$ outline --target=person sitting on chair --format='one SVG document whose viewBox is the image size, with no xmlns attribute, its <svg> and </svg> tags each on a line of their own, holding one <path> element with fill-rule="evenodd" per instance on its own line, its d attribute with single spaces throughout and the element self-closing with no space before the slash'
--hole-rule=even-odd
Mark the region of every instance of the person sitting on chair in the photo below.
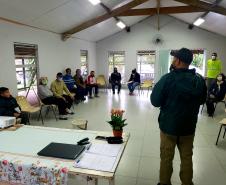
<svg viewBox="0 0 226 185">
<path fill-rule="evenodd" d="M 71 74 L 71 70 L 72 69 L 68 68 L 64 71 L 67 73 L 63 76 L 63 80 L 67 87 L 70 92 L 75 93 L 76 93 L 76 88 L 75 81 L 72 76 Z"/>
<path fill-rule="evenodd" d="M 95 91 L 94 94 L 95 92 L 95 97 L 99 97 L 98 94 L 98 84 L 96 82 L 95 76 L 95 72 L 93 71 L 91 71 L 90 74 L 87 79 L 87 86 L 89 93 L 89 98 L 92 98 L 92 91 L 94 87 Z"/>
<path fill-rule="evenodd" d="M 74 114 L 70 109 L 73 103 L 74 98 L 73 96 L 68 89 L 63 80 L 63 74 L 61 73 L 57 73 L 56 77 L 56 81 L 55 79 L 51 84 L 51 88 L 50 88 L 53 93 L 53 95 L 54 97 L 63 99 L 66 104 L 68 109 L 67 108 L 67 113 L 70 114 Z M 67 94 L 64 94 L 65 93 Z"/>
<path fill-rule="evenodd" d="M 111 83 L 112 87 L 113 94 L 115 94 L 115 87 L 118 86 L 118 94 L 120 93 L 121 87 L 121 74 L 118 72 L 116 67 L 114 67 L 114 70 L 112 74 L 111 72 L 111 75 L 109 79 L 109 83 Z"/>
<path fill-rule="evenodd" d="M 28 122 L 28 115 L 25 113 L 21 112 L 21 109 L 16 100 L 11 94 L 8 88 L 4 87 L 0 87 L 0 116 L 3 116 L 16 117 L 17 121 L 20 117 L 21 119 L 21 123 L 23 124 L 27 124 Z"/>
<path fill-rule="evenodd" d="M 132 73 L 128 82 L 128 88 L 130 92 L 129 95 L 133 95 L 134 89 L 135 91 L 136 86 L 140 85 L 140 75 L 141 74 L 137 73 L 136 69 L 134 69 L 133 68 Z"/>
<path fill-rule="evenodd" d="M 87 94 L 86 85 L 81 74 L 81 70 L 80 69 L 76 69 L 76 73 L 74 77 L 75 83 L 77 87 L 77 94 L 80 100 L 84 101 L 86 100 L 85 95 Z"/>
<path fill-rule="evenodd" d="M 62 120 L 67 120 L 67 114 L 72 112 L 69 109 L 70 106 L 65 102 L 63 98 L 58 98 L 54 96 L 52 91 L 49 88 L 47 84 L 48 84 L 48 78 L 46 77 L 41 77 L 39 80 L 38 91 L 38 95 L 42 102 L 43 103 L 46 105 L 56 105 L 58 106 L 59 114 L 59 119 Z"/>
<path fill-rule="evenodd" d="M 215 82 L 212 83 L 208 92 L 208 95 L 206 103 L 207 108 L 207 112 L 210 117 L 212 117 L 214 113 L 215 109 L 213 104 L 223 100 L 225 98 L 226 88 L 225 75 L 223 73 L 219 73 L 217 77 L 215 81 Z"/>
</svg>

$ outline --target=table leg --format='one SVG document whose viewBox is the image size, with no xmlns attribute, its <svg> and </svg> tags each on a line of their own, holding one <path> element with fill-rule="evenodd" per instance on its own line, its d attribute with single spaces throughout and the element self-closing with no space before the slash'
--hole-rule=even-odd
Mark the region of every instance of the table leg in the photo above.
<svg viewBox="0 0 226 185">
<path fill-rule="evenodd" d="M 223 125 L 223 123 L 220 128 L 219 133 L 217 139 L 216 144 L 217 146 L 219 138 Z"/>
<path fill-rule="evenodd" d="M 109 185 L 115 185 L 115 178 L 111 179 L 109 179 Z"/>
</svg>

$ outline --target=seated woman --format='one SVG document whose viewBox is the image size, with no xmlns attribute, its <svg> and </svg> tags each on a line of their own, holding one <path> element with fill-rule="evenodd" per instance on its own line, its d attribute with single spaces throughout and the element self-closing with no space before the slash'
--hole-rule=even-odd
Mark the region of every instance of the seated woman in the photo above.
<svg viewBox="0 0 226 185">
<path fill-rule="evenodd" d="M 39 81 L 38 90 L 38 95 L 41 100 L 44 104 L 49 105 L 53 104 L 58 106 L 59 114 L 59 119 L 62 120 L 67 120 L 67 116 L 66 115 L 71 113 L 71 112 L 68 107 L 66 101 L 62 98 L 58 98 L 54 96 L 52 91 L 51 91 L 47 85 L 48 84 L 48 80 L 47 77 L 41 77 Z"/>
<path fill-rule="evenodd" d="M 128 82 L 128 88 L 130 92 L 129 95 L 133 95 L 134 89 L 135 91 L 136 86 L 140 85 L 140 81 L 141 83 L 140 79 L 140 75 L 141 74 L 137 73 L 136 69 L 134 69 L 133 68 L 132 73 Z"/>
<path fill-rule="evenodd" d="M 85 101 L 86 100 L 85 95 L 87 95 L 87 92 L 86 85 L 81 74 L 81 70 L 80 69 L 76 69 L 76 73 L 74 77 L 75 83 L 77 87 L 77 92 L 76 90 L 77 96 L 81 101 Z"/>
<path fill-rule="evenodd" d="M 225 75 L 221 73 L 221 74 L 218 75 L 215 82 L 211 85 L 209 90 L 207 99 L 206 103 L 207 107 L 207 112 L 210 117 L 212 117 L 214 113 L 215 109 L 214 108 L 214 103 L 221 101 L 225 98 L 226 88 Z"/>
<path fill-rule="evenodd" d="M 16 117 L 16 119 L 21 118 L 21 123 L 23 124 L 27 124 L 28 120 L 28 115 L 25 113 L 21 112 L 21 109 L 16 100 L 11 94 L 8 88 L 4 87 L 0 87 L 0 116 L 3 116 Z"/>
</svg>

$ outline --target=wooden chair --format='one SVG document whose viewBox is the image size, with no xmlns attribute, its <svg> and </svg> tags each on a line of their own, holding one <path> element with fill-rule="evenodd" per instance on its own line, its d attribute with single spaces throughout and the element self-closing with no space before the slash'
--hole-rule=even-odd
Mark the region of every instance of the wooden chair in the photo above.
<svg viewBox="0 0 226 185">
<path fill-rule="evenodd" d="M 96 79 L 97 84 L 101 87 L 104 87 L 106 92 L 107 90 L 107 83 L 104 75 L 99 75 Z"/>
<path fill-rule="evenodd" d="M 223 127 L 224 127 L 225 130 L 224 131 L 223 138 L 225 138 L 226 130 L 226 118 L 225 118 L 219 122 L 221 124 L 220 128 L 217 139 L 216 144 L 217 146 L 219 138 Z"/>
<path fill-rule="evenodd" d="M 28 115 L 28 121 L 30 124 L 30 115 L 34 113 L 39 112 L 38 120 L 38 122 L 41 117 L 42 122 L 43 126 L 44 124 L 44 123 L 43 119 L 41 106 L 36 107 L 31 105 L 30 104 L 27 100 L 25 96 L 17 96 L 16 98 L 17 102 L 21 108 L 21 111 L 27 113 Z"/>
<path fill-rule="evenodd" d="M 148 94 L 153 85 L 153 80 L 144 80 L 144 81 L 140 86 L 141 93 L 144 93 L 144 91 L 142 90 L 147 89 L 148 90 L 147 95 L 148 97 Z"/>
</svg>

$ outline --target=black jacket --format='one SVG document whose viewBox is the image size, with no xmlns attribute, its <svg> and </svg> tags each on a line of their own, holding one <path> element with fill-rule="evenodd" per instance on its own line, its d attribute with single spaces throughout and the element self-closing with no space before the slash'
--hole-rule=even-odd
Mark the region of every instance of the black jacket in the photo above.
<svg viewBox="0 0 226 185">
<path fill-rule="evenodd" d="M 110 77 L 109 80 L 110 83 L 116 84 L 120 84 L 121 82 L 121 74 L 117 72 L 118 73 L 115 73 L 113 72 Z"/>
<path fill-rule="evenodd" d="M 7 98 L 0 96 L 0 116 L 14 116 L 14 113 L 16 113 L 15 108 L 19 107 L 20 108 L 15 98 L 11 96 L 10 98 Z"/>
<path fill-rule="evenodd" d="M 220 101 L 224 99 L 225 98 L 226 88 L 226 82 L 224 82 L 221 84 L 220 85 L 220 89 L 218 86 L 217 82 L 214 82 L 211 86 L 209 90 L 208 95 L 212 94 L 213 95 L 216 97 L 217 101 Z"/>
<path fill-rule="evenodd" d="M 137 82 L 140 83 L 140 74 L 138 73 L 133 74 L 133 72 L 130 77 L 129 81 Z"/>
<path fill-rule="evenodd" d="M 152 104 L 156 107 L 160 107 L 160 114 L 158 119 L 160 128 L 163 132 L 170 135 L 179 136 L 193 135 L 195 133 L 196 125 L 198 117 L 199 109 L 200 105 L 206 101 L 207 92 L 207 88 L 204 79 L 193 70 L 183 69 L 176 69 L 163 76 L 160 80 L 155 86 L 151 95 L 151 100 Z"/>
</svg>

